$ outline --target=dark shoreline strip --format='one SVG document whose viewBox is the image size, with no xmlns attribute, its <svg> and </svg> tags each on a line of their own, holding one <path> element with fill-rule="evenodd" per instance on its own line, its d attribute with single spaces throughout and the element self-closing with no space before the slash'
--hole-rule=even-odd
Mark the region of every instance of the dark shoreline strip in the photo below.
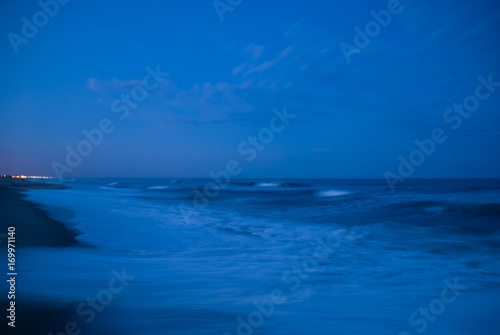
<svg viewBox="0 0 500 335">
<path fill-rule="evenodd" d="M 75 232 L 66 228 L 64 224 L 49 217 L 46 211 L 39 208 L 33 203 L 25 199 L 27 196 L 20 192 L 25 190 L 34 189 L 61 189 L 66 187 L 62 185 L 43 183 L 36 183 L 24 180 L 21 181 L 10 178 L 0 178 L 0 238 L 5 238 L 8 227 L 16 227 L 16 247 L 57 247 L 72 246 L 77 244 Z"/>
<path fill-rule="evenodd" d="M 15 248 L 32 247 L 63 247 L 72 246 L 77 244 L 75 239 L 76 233 L 67 228 L 64 224 L 49 217 L 46 211 L 37 207 L 35 203 L 28 201 L 22 192 L 31 189 L 65 189 L 65 186 L 56 184 L 35 182 L 9 178 L 0 178 L 0 243 L 2 259 L 7 265 L 7 228 L 12 226 L 16 227 L 15 242 Z M 52 332 L 54 334 L 64 330 L 67 322 L 75 318 L 75 312 L 71 305 L 62 305 L 48 301 L 44 303 L 33 301 L 28 298 L 15 300 L 16 324 L 15 328 L 6 325 L 9 320 L 5 316 L 11 300 L 7 300 L 7 294 L 0 299 L 0 305 L 5 314 L 2 316 L 3 322 L 0 333 L 5 334 L 19 334 L 46 335 Z M 30 273 L 18 273 L 17 278 L 28 275 Z M 22 286 L 16 286 L 16 290 L 22 290 Z M 49 265 L 46 270 L 51 271 Z"/>
</svg>

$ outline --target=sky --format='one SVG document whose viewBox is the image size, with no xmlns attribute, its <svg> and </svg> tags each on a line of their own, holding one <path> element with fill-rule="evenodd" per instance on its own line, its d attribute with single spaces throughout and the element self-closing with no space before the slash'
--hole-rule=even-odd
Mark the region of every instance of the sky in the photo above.
<svg viewBox="0 0 500 335">
<path fill-rule="evenodd" d="M 500 178 L 500 6 L 497 1 L 426 0 L 356 1 L 266 1 L 258 0 L 80 1 L 29 0 L 1 3 L 0 82 L 0 174 L 24 174 L 72 177 L 208 177 L 210 172 L 224 171 L 229 161 L 237 161 L 241 169 L 236 178 L 384 178 L 388 173 L 405 178 Z M 93 145 L 82 132 L 102 127 L 108 132 L 97 130 Z M 453 110 L 454 105 L 466 103 L 469 109 Z M 138 100 L 123 102 L 123 97 L 131 97 L 134 91 Z M 50 15 L 39 13 L 44 6 Z M 77 157 L 67 158 L 72 149 Z M 279 119 L 286 112 L 291 118 Z"/>
</svg>

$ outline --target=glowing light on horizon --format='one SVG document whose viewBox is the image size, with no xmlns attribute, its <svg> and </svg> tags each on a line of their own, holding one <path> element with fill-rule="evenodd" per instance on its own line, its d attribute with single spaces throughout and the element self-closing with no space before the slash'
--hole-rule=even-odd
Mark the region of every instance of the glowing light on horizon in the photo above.
<svg viewBox="0 0 500 335">
<path fill-rule="evenodd" d="M 47 176 L 40 176 L 22 175 L 2 175 L 2 177 L 6 178 L 11 177 L 9 178 L 24 179 L 53 179 L 53 177 Z"/>
</svg>

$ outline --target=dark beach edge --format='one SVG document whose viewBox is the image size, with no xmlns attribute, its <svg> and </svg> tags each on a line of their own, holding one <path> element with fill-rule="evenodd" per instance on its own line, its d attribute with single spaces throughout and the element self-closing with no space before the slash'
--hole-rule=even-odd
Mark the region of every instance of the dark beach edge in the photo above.
<svg viewBox="0 0 500 335">
<path fill-rule="evenodd" d="M 0 213 L 2 217 L 0 225 L 0 238 L 6 239 L 5 235 L 7 232 L 8 227 L 15 227 L 16 235 L 16 247 L 39 247 L 43 246 L 48 247 L 72 246 L 77 244 L 76 237 L 77 233 L 67 228 L 64 224 L 49 217 L 46 211 L 37 206 L 36 204 L 25 199 L 26 195 L 21 192 L 32 189 L 63 189 L 68 187 L 63 185 L 48 183 L 32 182 L 27 180 L 10 178 L 0 178 Z"/>
<path fill-rule="evenodd" d="M 7 235 L 9 227 L 15 227 L 15 244 L 16 251 L 28 247 L 69 247 L 79 245 L 76 240 L 77 232 L 67 228 L 63 223 L 49 217 L 48 213 L 35 203 L 27 200 L 23 191 L 34 189 L 66 189 L 66 186 L 52 183 L 34 182 L 22 179 L 6 178 L 0 178 L 0 244 L 2 259 L 7 265 L 7 250 L 8 244 Z M 74 318 L 75 314 L 73 306 L 53 303 L 49 301 L 42 303 L 36 300 L 15 298 L 16 316 L 15 328 L 7 325 L 10 320 L 6 317 L 11 299 L 7 301 L 7 290 L 1 299 L 3 325 L 0 327 L 6 331 L 1 334 L 54 334 L 64 331 L 66 324 Z M 17 279 L 30 274 L 17 273 Z M 22 291 L 22 287 L 16 284 L 16 291 Z M 22 259 L 16 258 L 16 263 L 21 263 Z M 51 271 L 48 267 L 47 271 Z"/>
</svg>

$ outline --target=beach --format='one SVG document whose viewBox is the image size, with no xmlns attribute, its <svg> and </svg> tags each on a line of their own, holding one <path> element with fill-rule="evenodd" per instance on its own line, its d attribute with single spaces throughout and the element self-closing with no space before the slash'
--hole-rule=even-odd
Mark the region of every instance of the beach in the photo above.
<svg viewBox="0 0 500 335">
<path fill-rule="evenodd" d="M 0 212 L 2 216 L 0 227 L 1 249 L 2 261 L 7 262 L 7 232 L 9 227 L 15 227 L 16 236 L 15 249 L 17 253 L 25 248 L 35 247 L 66 247 L 76 245 L 75 237 L 77 234 L 72 230 L 66 228 L 64 224 L 50 218 L 47 213 L 37 205 L 25 199 L 24 191 L 32 189 L 63 189 L 68 187 L 62 185 L 40 182 L 34 182 L 23 179 L 5 178 L 1 177 L 0 182 Z M 49 301 L 42 302 L 25 298 L 15 299 L 16 317 L 15 329 L 6 325 L 6 321 L 2 323 L 1 329 L 5 329 L 5 334 L 48 334 L 53 327 L 58 324 L 62 326 L 71 318 L 74 312 L 69 305 L 59 304 L 53 304 Z M 4 312 L 9 306 L 9 302 L 5 299 L 7 295 L 2 286 L 2 308 Z M 23 282 L 23 274 L 19 272 L 17 278 L 18 282 Z M 22 262 L 24 257 L 17 257 L 16 262 Z M 16 284 L 16 290 L 23 290 L 20 286 Z M 2 319 L 8 320 L 3 315 Z"/>
<path fill-rule="evenodd" d="M 8 227 L 14 226 L 16 230 L 17 243 L 16 247 L 38 247 L 43 246 L 47 247 L 66 246 L 70 246 L 76 243 L 75 239 L 76 233 L 66 228 L 62 223 L 50 218 L 44 210 L 40 209 L 38 205 L 26 200 L 23 191 L 34 189 L 65 189 L 67 186 L 49 183 L 39 182 L 33 182 L 25 179 L 5 178 L 0 178 L 0 212 L 3 216 L 0 227 L 0 234 L 6 234 Z"/>
</svg>

